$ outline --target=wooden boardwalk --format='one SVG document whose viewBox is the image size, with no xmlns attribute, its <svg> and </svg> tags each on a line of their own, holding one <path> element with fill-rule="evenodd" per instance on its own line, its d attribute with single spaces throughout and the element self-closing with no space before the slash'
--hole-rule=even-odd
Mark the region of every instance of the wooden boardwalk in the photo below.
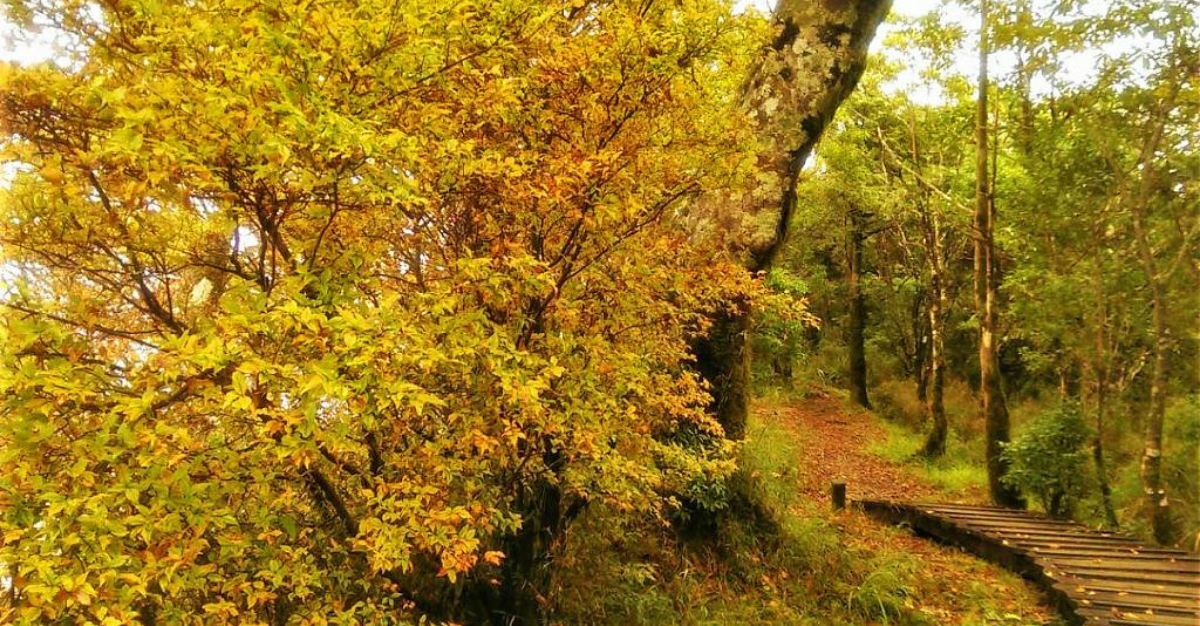
<svg viewBox="0 0 1200 626">
<path fill-rule="evenodd" d="M 1025 576 L 1044 587 L 1060 612 L 1071 624 L 1093 626 L 1159 625 L 1164 626 L 1200 626 L 1200 556 L 1182 551 L 1148 547 L 1127 536 L 1091 530 L 1081 525 L 1026 512 L 1000 508 L 951 504 L 904 503 L 866 500 L 854 505 L 875 517 L 891 523 L 908 525 L 916 532 L 959 547 Z"/>
</svg>

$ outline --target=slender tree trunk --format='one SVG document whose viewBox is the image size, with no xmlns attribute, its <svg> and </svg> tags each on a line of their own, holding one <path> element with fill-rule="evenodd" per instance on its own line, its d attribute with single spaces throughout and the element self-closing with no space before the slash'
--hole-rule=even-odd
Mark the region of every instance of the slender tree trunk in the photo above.
<svg viewBox="0 0 1200 626">
<path fill-rule="evenodd" d="M 930 337 L 930 321 L 927 300 L 930 296 L 923 289 L 919 289 L 913 297 L 910 314 L 914 345 L 911 372 L 915 377 L 917 399 L 923 404 L 927 402 L 929 385 L 932 375 Z M 912 271 L 919 273 L 919 268 L 903 227 L 897 227 L 897 233 L 907 264 Z M 912 142 L 913 159 L 919 171 L 919 162 L 914 123 L 910 127 Z M 882 168 L 892 181 L 885 161 Z M 926 190 L 922 185 L 919 189 L 922 195 Z M 881 131 L 876 131 L 880 133 L 881 146 L 883 142 Z"/>
<path fill-rule="evenodd" d="M 927 408 L 931 423 L 931 427 L 921 451 L 922 456 L 934 458 L 944 454 L 948 430 L 948 421 L 944 406 L 944 382 L 945 360 L 944 335 L 944 299 L 940 276 L 935 274 L 931 281 L 936 296 L 931 298 L 929 308 L 931 357 L 930 362 L 930 386 L 927 403 Z"/>
<path fill-rule="evenodd" d="M 930 338 L 928 306 L 921 296 L 914 299 L 913 325 L 915 358 L 916 392 L 918 400 L 923 403 L 927 402 L 930 379 L 932 375 Z"/>
<path fill-rule="evenodd" d="M 744 86 L 743 102 L 753 113 L 766 149 L 758 158 L 765 172 L 773 177 L 772 185 L 779 193 L 771 203 L 759 206 L 754 196 L 740 209 L 749 220 L 769 212 L 775 225 L 766 239 L 734 243 L 734 247 L 745 254 L 746 268 L 753 272 L 767 272 L 786 239 L 796 200 L 795 186 L 802 168 L 835 112 L 857 84 L 865 66 L 867 47 L 890 7 L 890 0 L 780 0 L 775 13 L 778 32 Z M 709 386 L 714 414 L 731 439 L 743 438 L 750 392 L 748 330 L 750 326 L 748 307 L 739 306 L 715 315 L 707 335 L 696 340 L 693 347 L 696 369 Z"/>
<path fill-rule="evenodd" d="M 997 272 L 993 237 L 995 213 L 989 181 L 988 154 L 988 77 L 987 68 L 989 51 L 988 34 L 988 0 L 982 0 L 980 11 L 979 75 L 976 117 L 976 157 L 977 161 L 974 227 L 974 292 L 980 327 L 979 355 L 980 373 L 980 397 L 986 436 L 986 460 L 991 498 L 999 505 L 1022 508 L 1025 504 L 1018 491 L 1004 483 L 1002 479 L 1007 471 L 1007 464 L 1000 453 L 1010 438 L 1009 417 L 1000 379 L 998 363 L 998 338 L 996 330 L 997 308 Z"/>
<path fill-rule="evenodd" d="M 773 357 L 772 366 L 773 372 L 777 378 L 789 384 L 793 377 L 792 353 L 785 351 Z"/>
<path fill-rule="evenodd" d="M 1148 124 L 1135 169 L 1139 176 L 1137 189 L 1130 189 L 1127 178 L 1121 178 L 1120 198 L 1127 206 L 1131 217 L 1136 251 L 1150 293 L 1154 336 L 1149 405 L 1144 419 L 1143 450 L 1141 465 L 1141 478 L 1144 494 L 1143 506 L 1144 514 L 1156 540 L 1163 545 L 1172 545 L 1178 537 L 1162 477 L 1163 429 L 1166 405 L 1169 358 L 1172 344 L 1168 322 L 1168 308 L 1167 285 L 1174 268 L 1161 272 L 1149 237 L 1147 220 L 1157 181 L 1155 162 L 1171 113 L 1178 105 L 1177 99 L 1184 82 L 1180 77 L 1183 72 L 1195 73 L 1194 56 L 1190 50 L 1178 47 L 1171 51 L 1175 58 L 1172 71 L 1181 73 L 1164 77 L 1164 94 L 1156 102 L 1157 111 Z M 1127 176 L 1125 168 L 1109 151 L 1104 154 L 1116 176 Z M 1191 242 L 1185 239 L 1180 254 L 1182 260 L 1190 251 Z"/>
<path fill-rule="evenodd" d="M 931 423 L 931 427 L 920 453 L 926 457 L 935 458 L 944 455 L 948 430 L 948 421 L 944 406 L 945 352 L 945 314 L 946 306 L 945 283 L 946 278 L 943 259 L 943 251 L 940 221 L 923 198 L 918 202 L 921 212 L 922 229 L 927 251 L 927 263 L 930 274 L 930 295 L 928 308 L 930 357 L 929 361 L 930 377 L 930 387 L 926 406 Z"/>
<path fill-rule="evenodd" d="M 1106 345 L 1107 307 L 1104 299 L 1102 274 L 1097 272 L 1097 292 L 1098 314 L 1095 344 L 1095 372 L 1096 430 L 1092 452 L 1107 525 L 1113 528 L 1119 528 L 1119 523 L 1112 500 L 1111 488 L 1108 479 L 1103 447 L 1107 403 L 1108 371 L 1106 361 Z"/>
<path fill-rule="evenodd" d="M 929 290 L 927 310 L 928 346 L 928 393 L 923 393 L 926 385 L 920 380 L 918 384 L 919 394 L 925 402 L 930 424 L 930 430 L 919 454 L 929 458 L 936 458 L 944 454 L 948 432 L 948 421 L 944 406 L 945 354 L 945 316 L 947 308 L 945 263 L 940 218 L 928 201 L 928 188 L 919 184 L 916 203 L 919 213 L 922 237 L 926 251 L 925 258 L 926 268 L 929 273 Z M 921 180 L 921 153 L 914 120 L 909 125 L 911 154 L 918 181 Z"/>
<path fill-rule="evenodd" d="M 1167 300 L 1163 283 L 1147 236 L 1145 222 L 1145 195 L 1143 192 L 1132 204 L 1133 227 L 1140 260 L 1150 288 L 1154 334 L 1153 363 L 1151 372 L 1149 409 L 1144 422 L 1144 447 L 1141 465 L 1141 476 L 1145 499 L 1145 514 L 1155 538 L 1160 544 L 1167 545 L 1174 543 L 1176 534 L 1170 511 L 1169 502 L 1162 479 L 1162 446 L 1166 399 L 1167 363 L 1171 345 L 1167 320 Z M 1149 178 L 1152 174 L 1147 166 L 1142 176 Z"/>
<path fill-rule="evenodd" d="M 864 217 L 858 207 L 850 210 L 849 269 L 848 282 L 850 294 L 849 337 L 849 376 L 851 395 L 854 402 L 865 408 L 871 409 L 867 385 L 867 366 L 865 352 L 865 335 L 866 315 L 865 298 L 861 288 L 862 254 L 864 235 Z"/>
</svg>

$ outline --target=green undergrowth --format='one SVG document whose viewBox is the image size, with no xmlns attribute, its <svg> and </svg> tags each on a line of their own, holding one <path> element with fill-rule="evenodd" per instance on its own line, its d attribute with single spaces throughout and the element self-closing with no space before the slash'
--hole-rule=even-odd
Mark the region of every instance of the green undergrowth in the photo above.
<svg viewBox="0 0 1200 626">
<path fill-rule="evenodd" d="M 794 434 L 772 420 L 756 419 L 751 422 L 742 457 L 742 469 L 729 485 L 729 509 L 700 532 L 680 533 L 677 527 L 622 523 L 619 518 L 592 512 L 573 529 L 564 547 L 562 563 L 549 599 L 551 623 L 567 625 L 798 625 L 855 624 L 926 625 L 945 623 L 945 616 L 929 609 L 931 604 L 973 603 L 965 619 L 955 618 L 957 624 L 1022 624 L 1036 621 L 1013 621 L 1001 602 L 992 600 L 974 583 L 952 588 L 940 572 L 923 571 L 920 557 L 888 545 L 892 539 L 908 536 L 906 531 L 880 526 L 855 513 L 834 514 L 826 502 L 809 501 L 798 488 L 797 463 L 803 453 Z M 958 597 L 975 593 L 982 598 Z"/>
<path fill-rule="evenodd" d="M 973 395 L 959 380 L 947 385 L 946 405 L 951 427 L 944 457 L 932 461 L 916 455 L 924 440 L 924 406 L 917 398 L 911 381 L 882 381 L 873 388 L 874 414 L 887 436 L 871 444 L 868 451 L 911 470 L 921 480 L 940 489 L 947 499 L 979 503 L 987 499 L 987 478 L 983 455 L 983 431 Z M 1196 551 L 1200 545 L 1200 396 L 1192 395 L 1176 399 L 1169 405 L 1165 419 L 1163 475 L 1173 502 L 1173 513 L 1180 538 L 1175 547 Z M 1112 490 L 1112 501 L 1119 524 L 1115 529 L 1151 542 L 1152 536 L 1144 521 L 1140 467 L 1142 443 L 1141 433 L 1134 429 L 1118 429 L 1110 426 L 1104 435 L 1108 482 Z M 1085 457 L 1078 469 L 1083 485 L 1071 519 L 1095 528 L 1108 527 L 1091 453 L 1089 440 L 1076 452 Z M 1036 427 L 1038 417 L 1054 411 L 1058 398 L 1024 398 L 1014 400 L 1010 406 L 1014 439 Z M 1030 510 L 1047 512 L 1035 494 L 1030 495 Z M 1132 407 L 1112 408 L 1113 414 L 1137 414 Z M 1085 425 L 1091 429 L 1094 415 L 1085 416 Z"/>
<path fill-rule="evenodd" d="M 918 455 L 926 436 L 905 425 L 879 419 L 886 437 L 869 445 L 868 451 L 887 460 L 904 466 L 925 482 L 936 487 L 951 499 L 972 500 L 984 496 L 987 486 L 987 474 L 979 453 L 971 449 L 952 431 L 949 435 L 945 454 L 936 459 L 929 459 Z"/>
<path fill-rule="evenodd" d="M 884 430 L 885 437 L 868 445 L 869 452 L 906 468 L 922 481 L 940 490 L 948 500 L 974 501 L 986 498 L 987 482 L 982 445 L 968 442 L 981 442 L 983 430 L 973 394 L 961 380 L 947 380 L 944 397 L 944 404 L 950 426 L 946 443 L 946 452 L 938 459 L 928 459 L 918 454 L 924 443 L 927 425 L 925 403 L 917 396 L 914 383 L 903 380 L 882 380 L 872 389 L 873 415 Z"/>
<path fill-rule="evenodd" d="M 789 434 L 777 426 L 754 423 L 742 455 L 743 469 L 730 483 L 730 508 L 704 536 L 684 536 L 669 527 L 629 526 L 597 514 L 584 520 L 571 534 L 555 592 L 553 623 L 611 625 L 691 624 L 704 625 L 932 624 L 905 607 L 916 563 L 899 555 L 870 553 L 847 545 L 845 533 L 828 519 L 828 515 L 797 495 L 795 465 L 800 453 Z"/>
</svg>

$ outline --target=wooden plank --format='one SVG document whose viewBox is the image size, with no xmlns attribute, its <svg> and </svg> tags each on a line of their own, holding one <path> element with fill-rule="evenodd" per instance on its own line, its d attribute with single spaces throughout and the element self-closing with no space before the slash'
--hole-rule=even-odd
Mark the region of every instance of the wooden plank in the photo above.
<svg viewBox="0 0 1200 626">
<path fill-rule="evenodd" d="M 1140 571 L 1194 574 L 1200 575 L 1200 562 L 1184 562 L 1165 559 L 1155 560 L 1124 558 L 1116 554 L 1105 557 L 1090 557 L 1086 558 L 1072 557 L 1051 557 L 1051 561 L 1064 568 L 1076 566 L 1091 567 L 1099 567 L 1129 571 Z"/>
<path fill-rule="evenodd" d="M 1139 544 L 1124 545 L 1108 543 L 1090 544 L 1075 543 L 1062 541 L 1058 541 L 1052 538 L 1026 538 L 1019 540 L 1023 547 L 1029 550 L 1036 548 L 1051 549 L 1085 549 L 1090 550 L 1099 549 L 1128 552 L 1129 551 L 1139 551 Z"/>
<path fill-rule="evenodd" d="M 1004 522 L 1031 525 L 1049 529 L 1067 529 L 1103 533 L 1108 531 L 1093 529 L 1074 523 L 1046 518 L 1033 517 L 1019 513 L 999 514 L 990 512 L 981 514 L 964 511 L 944 511 L 937 509 L 921 509 L 925 511 L 948 517 L 1002 523 Z"/>
<path fill-rule="evenodd" d="M 982 510 L 967 506 L 925 505 L 917 505 L 922 511 L 930 511 L 948 515 L 966 515 L 980 518 L 1007 519 L 1044 522 L 1051 525 L 1072 526 L 1078 526 L 1078 524 L 1065 520 L 1060 520 L 1026 512 L 1009 509 L 991 510 Z"/>
<path fill-rule="evenodd" d="M 981 505 L 957 503 L 931 502 L 923 502 L 909 503 L 905 502 L 900 504 L 920 508 L 932 508 L 953 509 L 967 511 L 992 512 L 1015 514 L 1019 514 L 1045 517 L 1040 514 L 1011 508 L 989 505 Z M 878 502 L 888 502 L 886 501 L 875 501 Z"/>
<path fill-rule="evenodd" d="M 1121 535 L 1103 535 L 1087 532 L 1047 529 L 1042 526 L 1029 526 L 1016 524 L 979 522 L 972 519 L 953 519 L 957 523 L 990 532 L 994 531 L 1013 536 L 1033 538 L 1053 538 L 1058 541 L 1067 542 L 1077 541 L 1084 542 L 1112 544 L 1119 544 L 1130 547 L 1139 546 L 1139 543 Z"/>
<path fill-rule="evenodd" d="M 1134 546 L 1141 546 L 1140 542 L 1125 536 L 1090 532 L 1091 531 L 1076 532 L 1033 526 L 1023 526 L 1016 524 L 980 522 L 955 518 L 950 518 L 958 523 L 1015 535 L 1023 535 L 1033 538 L 1049 538 L 1058 540 L 1062 542 L 1083 541 L 1093 541 Z"/>
<path fill-rule="evenodd" d="M 1139 544 L 1133 540 L 1120 538 L 1094 537 L 1083 535 L 1070 535 L 1047 532 L 1035 532 L 1014 530 L 1006 531 L 1002 529 L 979 528 L 996 534 L 1001 538 L 1012 541 L 1027 540 L 1032 542 L 1045 543 L 1061 546 L 1074 546 L 1078 547 L 1099 546 L 1110 546 L 1116 548 L 1136 548 Z"/>
<path fill-rule="evenodd" d="M 1189 616 L 1200 618 L 1200 606 L 1192 605 L 1185 605 L 1182 601 L 1166 602 L 1161 598 L 1149 597 L 1135 597 L 1113 594 L 1097 595 L 1079 599 L 1081 606 L 1116 608 L 1123 611 L 1144 612 L 1148 611 Z"/>
<path fill-rule="evenodd" d="M 1121 536 L 1108 531 L 1097 531 L 1079 525 L 1064 523 L 1054 523 L 1046 520 L 1034 519 L 1023 519 L 1019 517 L 977 516 L 960 513 L 944 514 L 935 510 L 927 510 L 926 513 L 932 513 L 960 521 L 973 524 L 981 524 L 993 526 L 1010 526 L 1016 528 L 1027 528 L 1051 532 L 1059 532 L 1114 537 Z"/>
<path fill-rule="evenodd" d="M 1194 598 L 1170 598 L 1157 595 L 1119 592 L 1105 592 L 1089 591 L 1080 598 L 1080 605 L 1102 604 L 1108 606 L 1123 605 L 1133 607 L 1151 608 L 1156 607 L 1167 607 L 1171 609 L 1195 614 L 1200 618 L 1200 599 Z"/>
<path fill-rule="evenodd" d="M 1111 593 L 1121 595 L 1145 595 L 1163 598 L 1168 601 L 1180 599 L 1186 601 L 1194 601 L 1200 606 L 1200 597 L 1190 585 L 1165 585 L 1149 583 L 1136 583 L 1126 582 L 1116 583 L 1090 580 L 1088 581 L 1076 581 L 1074 592 L 1088 596 L 1093 593 Z"/>
<path fill-rule="evenodd" d="M 1060 568 L 1051 562 L 1046 566 L 1046 573 L 1052 577 L 1058 579 L 1076 578 L 1081 579 L 1112 582 L 1145 582 L 1195 587 L 1200 586 L 1200 576 L 1176 575 L 1165 573 L 1124 572 L 1101 569 L 1073 568 Z"/>
<path fill-rule="evenodd" d="M 1174 562 L 1193 562 L 1200 563 L 1200 557 L 1173 550 L 1139 549 L 1124 550 L 1120 549 L 1106 550 L 1088 549 L 1054 548 L 1031 547 L 1030 551 L 1037 555 L 1045 557 L 1087 558 L 1098 557 L 1119 557 L 1125 559 L 1154 560 L 1164 560 Z"/>
<path fill-rule="evenodd" d="M 1125 625 L 1182 626 L 1197 626 L 1196 619 L 1189 616 L 1167 615 L 1134 611 L 1121 611 L 1116 609 L 1102 608 L 1080 608 L 1077 613 L 1084 618 L 1098 618 L 1107 620 L 1108 624 L 1114 625 L 1121 624 Z"/>
</svg>

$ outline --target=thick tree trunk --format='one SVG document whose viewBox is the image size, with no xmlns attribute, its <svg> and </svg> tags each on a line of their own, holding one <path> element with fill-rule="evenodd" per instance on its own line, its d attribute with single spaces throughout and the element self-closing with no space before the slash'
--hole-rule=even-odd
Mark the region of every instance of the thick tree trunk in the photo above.
<svg viewBox="0 0 1200 626">
<path fill-rule="evenodd" d="M 727 438 L 738 440 L 744 438 L 749 405 L 750 385 L 750 358 L 748 337 L 750 312 L 740 309 L 720 315 L 714 319 L 708 333 L 693 346 L 697 372 L 709 385 L 712 398 L 709 410 L 723 427 Z"/>
<path fill-rule="evenodd" d="M 995 331 L 996 317 L 995 305 L 996 293 L 994 275 L 987 280 L 985 307 L 981 322 L 979 355 L 980 363 L 980 395 L 986 435 L 986 458 L 990 492 L 994 502 L 1003 506 L 1024 508 L 1025 502 L 1018 490 L 1001 481 L 1008 471 L 1008 464 L 1002 456 L 1003 445 L 1010 441 L 1010 429 L 1009 416 L 999 374 L 997 335 Z M 993 275 L 990 266 L 987 274 Z"/>
<path fill-rule="evenodd" d="M 864 218 L 860 210 L 853 208 L 850 213 L 851 229 L 849 239 L 849 266 L 848 283 L 850 294 L 850 309 L 848 335 L 849 353 L 849 378 L 852 401 L 865 408 L 870 409 L 867 384 L 867 367 L 865 351 L 865 337 L 866 313 L 865 298 L 861 288 L 862 250 L 864 238 Z"/>
<path fill-rule="evenodd" d="M 516 497 L 515 503 L 523 518 L 521 527 L 506 537 L 503 546 L 505 558 L 502 564 L 498 584 L 490 580 L 477 579 L 474 583 L 473 593 L 485 608 L 486 616 L 469 615 L 469 622 L 491 624 L 495 626 L 535 626 L 544 622 L 539 592 L 545 589 L 549 578 L 556 542 L 560 541 L 568 525 L 584 511 L 587 501 L 566 496 L 556 478 L 539 480 Z M 555 476 L 562 470 L 565 462 L 560 452 L 548 446 L 542 453 L 542 461 Z M 467 608 L 460 603 L 456 608 L 460 614 Z"/>
<path fill-rule="evenodd" d="M 1001 383 L 998 364 L 997 307 L 997 272 L 993 237 L 995 213 L 989 180 L 988 155 L 988 33 L 988 0 L 982 0 L 980 14 L 979 74 L 976 120 L 976 202 L 974 220 L 974 282 L 975 302 L 980 324 L 979 357 L 980 371 L 980 397 L 986 437 L 986 460 L 990 493 L 994 502 L 1004 506 L 1024 508 L 1024 502 L 1018 491 L 1004 483 L 1002 479 L 1007 471 L 1007 463 L 1001 456 L 1002 446 L 1010 440 L 1009 417 Z"/>
<path fill-rule="evenodd" d="M 743 101 L 755 118 L 767 149 L 758 158 L 771 179 L 765 204 L 757 200 L 765 194 L 751 194 L 735 210 L 749 221 L 769 213 L 774 226 L 765 236 L 733 243 L 734 250 L 744 255 L 747 268 L 753 272 L 767 271 L 784 243 L 796 201 L 795 187 L 800 171 L 835 112 L 856 85 L 864 68 L 868 46 L 890 7 L 890 0 L 780 0 L 774 16 L 779 30 L 744 86 Z M 693 349 L 697 370 L 709 385 L 713 409 L 729 437 L 737 439 L 744 435 L 746 411 L 749 401 L 749 356 L 748 345 L 749 311 L 742 308 L 716 314 L 708 337 L 697 340 Z"/>
</svg>

